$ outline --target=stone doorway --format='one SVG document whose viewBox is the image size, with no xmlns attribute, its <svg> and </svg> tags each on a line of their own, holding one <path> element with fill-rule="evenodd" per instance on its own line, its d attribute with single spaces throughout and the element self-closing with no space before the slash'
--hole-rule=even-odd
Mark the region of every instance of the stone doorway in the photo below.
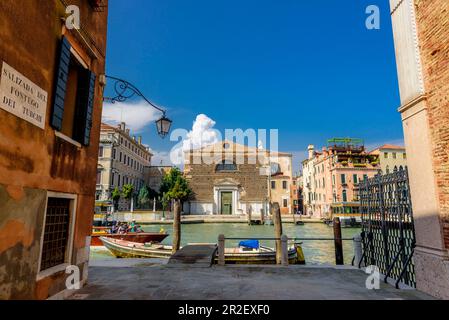
<svg viewBox="0 0 449 320">
<path fill-rule="evenodd" d="M 220 213 L 223 215 L 231 215 L 232 213 L 232 205 L 233 201 L 232 192 L 221 192 L 220 194 L 221 200 L 220 198 L 221 208 Z"/>
</svg>

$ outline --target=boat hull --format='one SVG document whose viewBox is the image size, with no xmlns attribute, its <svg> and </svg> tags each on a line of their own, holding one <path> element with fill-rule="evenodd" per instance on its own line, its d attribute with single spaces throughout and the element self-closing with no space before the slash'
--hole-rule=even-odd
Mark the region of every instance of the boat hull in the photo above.
<svg viewBox="0 0 449 320">
<path fill-rule="evenodd" d="M 147 243 L 154 242 L 159 243 L 163 241 L 169 235 L 164 233 L 138 233 L 116 234 L 109 234 L 92 234 L 91 239 L 91 246 L 103 246 L 103 244 L 99 237 L 106 237 L 115 239 L 119 240 L 123 240 L 138 243 Z"/>
<path fill-rule="evenodd" d="M 234 252 L 234 249 L 225 249 L 225 263 L 228 264 L 276 264 L 276 251 L 258 252 Z M 297 264 L 297 253 L 296 248 L 291 248 L 288 252 L 288 256 L 289 264 Z M 215 259 L 216 264 L 218 261 L 218 256 Z"/>
<path fill-rule="evenodd" d="M 172 253 L 172 246 L 156 245 L 151 245 L 147 246 L 141 243 L 135 243 L 127 241 L 105 237 L 101 237 L 100 239 L 105 247 L 114 255 L 119 258 L 162 258 L 167 259 L 171 257 Z M 268 250 L 264 252 L 237 252 L 236 249 L 228 248 L 225 251 L 225 263 L 230 264 L 255 264 L 259 265 L 264 264 L 276 264 L 276 254 L 274 250 Z M 293 247 L 289 249 L 288 254 L 289 264 L 304 264 L 305 260 L 298 259 L 297 248 Z M 217 263 L 218 259 L 216 256 L 213 263 Z"/>
<path fill-rule="evenodd" d="M 100 240 L 105 247 L 115 256 L 119 258 L 166 258 L 166 259 L 170 258 L 172 254 L 172 250 L 171 246 L 157 245 L 151 245 L 147 246 L 144 244 L 106 237 L 100 237 Z"/>
</svg>

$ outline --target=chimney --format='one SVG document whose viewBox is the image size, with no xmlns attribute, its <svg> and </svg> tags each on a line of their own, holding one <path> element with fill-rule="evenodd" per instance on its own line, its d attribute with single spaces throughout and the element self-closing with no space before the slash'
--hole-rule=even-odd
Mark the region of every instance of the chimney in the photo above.
<svg viewBox="0 0 449 320">
<path fill-rule="evenodd" d="M 119 128 L 121 129 L 119 130 L 125 131 L 126 127 L 126 126 L 125 122 L 121 122 Z"/>
<path fill-rule="evenodd" d="M 309 145 L 308 148 L 308 159 L 312 159 L 314 155 L 314 145 Z"/>
<path fill-rule="evenodd" d="M 125 128 L 127 129 L 125 130 L 127 135 L 129 136 L 130 133 L 130 129 L 129 128 Z"/>
<path fill-rule="evenodd" d="M 138 136 L 138 141 L 139 145 L 142 145 L 142 136 Z"/>
</svg>

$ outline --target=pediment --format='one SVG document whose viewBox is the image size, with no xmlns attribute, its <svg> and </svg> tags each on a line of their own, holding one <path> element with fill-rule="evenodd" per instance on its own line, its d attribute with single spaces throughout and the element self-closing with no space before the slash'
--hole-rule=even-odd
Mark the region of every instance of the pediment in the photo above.
<svg viewBox="0 0 449 320">
<path fill-rule="evenodd" d="M 217 186 L 237 186 L 241 184 L 236 180 L 232 178 L 224 178 L 222 179 L 217 179 L 214 181 L 214 185 Z"/>
</svg>

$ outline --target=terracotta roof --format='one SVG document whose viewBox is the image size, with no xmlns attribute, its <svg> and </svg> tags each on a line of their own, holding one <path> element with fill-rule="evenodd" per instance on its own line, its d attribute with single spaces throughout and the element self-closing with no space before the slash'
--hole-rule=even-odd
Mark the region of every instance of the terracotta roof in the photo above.
<svg viewBox="0 0 449 320">
<path fill-rule="evenodd" d="M 390 144 L 386 144 L 382 146 L 377 149 L 404 149 L 405 151 L 405 147 L 401 146 L 394 145 Z"/>
<path fill-rule="evenodd" d="M 105 123 L 101 123 L 101 130 L 113 130 L 118 129 L 110 125 Z"/>
<path fill-rule="evenodd" d="M 380 152 L 380 150 L 387 150 L 385 149 L 392 150 L 405 150 L 405 147 L 390 144 L 386 144 L 384 145 L 379 147 L 369 152 L 371 154 L 376 154 Z"/>
</svg>

